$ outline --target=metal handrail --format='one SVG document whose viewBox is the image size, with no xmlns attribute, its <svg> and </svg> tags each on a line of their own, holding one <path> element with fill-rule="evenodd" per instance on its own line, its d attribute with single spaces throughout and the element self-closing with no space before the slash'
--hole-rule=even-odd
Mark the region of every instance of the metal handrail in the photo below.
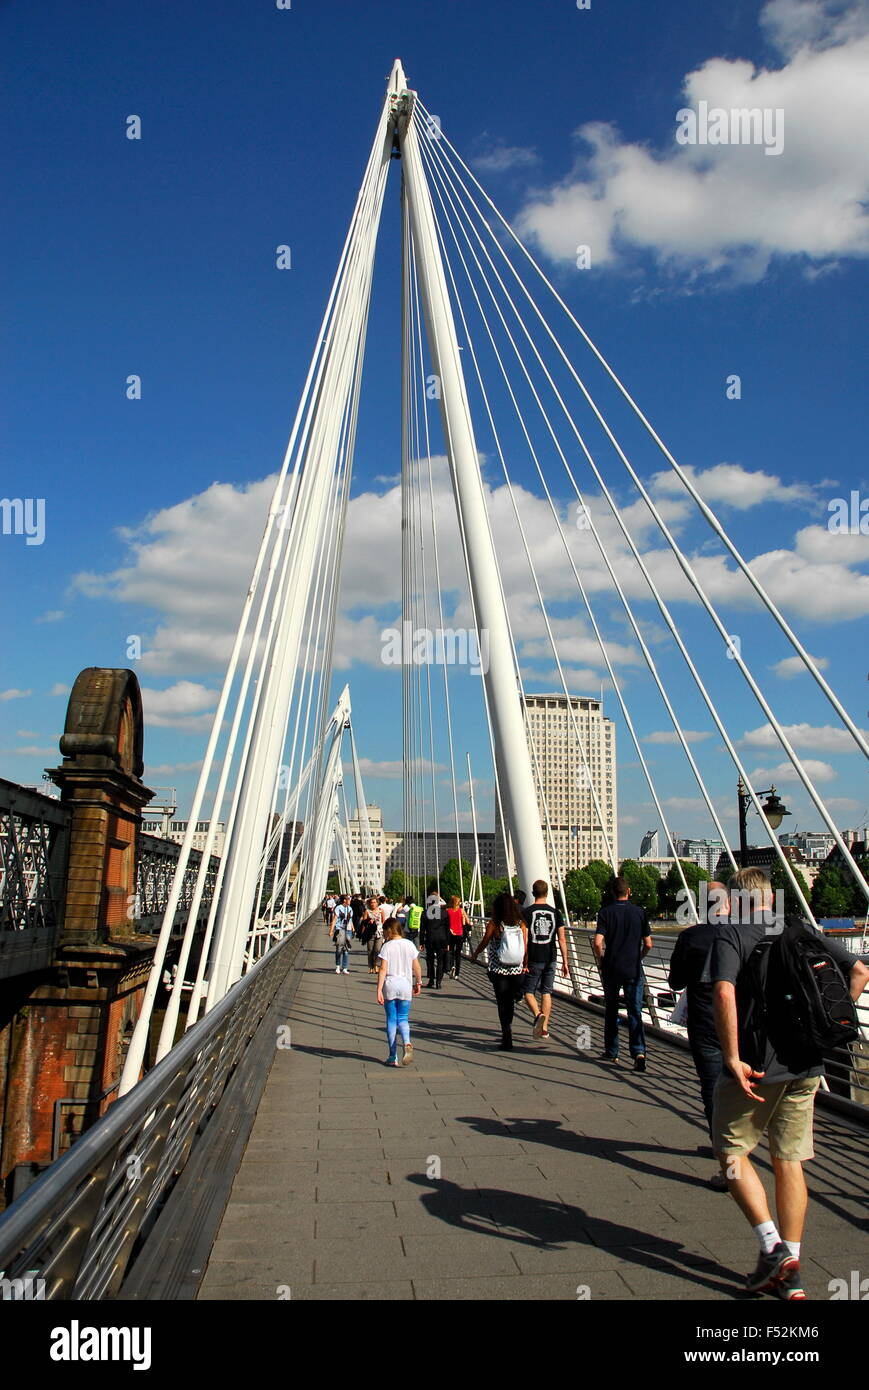
<svg viewBox="0 0 869 1390">
<path fill-rule="evenodd" d="M 837 1099 L 864 1113 L 869 1104 L 869 1003 L 864 996 L 857 1005 L 861 1036 L 857 1041 L 825 1053 L 826 1076 Z M 678 934 L 657 933 L 653 931 L 653 947 L 643 961 L 645 980 L 643 1014 L 651 1024 L 676 1038 L 687 1040 L 686 1027 L 669 1022 L 669 1015 L 676 1003 L 679 991 L 674 992 L 667 981 L 672 950 Z M 594 927 L 571 926 L 566 929 L 570 983 L 556 972 L 555 991 L 587 1003 L 598 1004 L 603 1002 L 603 988 L 592 946 Z M 469 944 L 472 949 L 482 937 L 485 923 L 480 919 L 474 919 Z"/>
<path fill-rule="evenodd" d="M 0 1276 L 12 1279 L 37 1275 L 44 1281 L 46 1299 L 111 1299 L 119 1290 L 133 1255 L 179 1175 L 294 962 L 305 932 L 300 928 L 264 955 L 128 1094 L 119 1100 L 0 1217 Z"/>
</svg>

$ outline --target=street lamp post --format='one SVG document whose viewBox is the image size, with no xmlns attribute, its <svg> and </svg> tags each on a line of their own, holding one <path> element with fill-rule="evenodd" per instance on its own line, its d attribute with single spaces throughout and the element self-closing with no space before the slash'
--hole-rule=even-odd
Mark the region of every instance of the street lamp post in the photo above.
<svg viewBox="0 0 869 1390">
<path fill-rule="evenodd" d="M 739 860 L 741 869 L 747 867 L 748 859 L 747 830 L 747 814 L 749 805 L 752 801 L 752 795 L 746 791 L 744 784 L 740 776 L 737 785 L 740 841 Z M 764 816 L 771 830 L 777 830 L 784 817 L 791 814 L 781 802 L 773 785 L 769 790 L 755 792 L 756 797 L 766 796 L 767 800 L 761 808 Z"/>
</svg>

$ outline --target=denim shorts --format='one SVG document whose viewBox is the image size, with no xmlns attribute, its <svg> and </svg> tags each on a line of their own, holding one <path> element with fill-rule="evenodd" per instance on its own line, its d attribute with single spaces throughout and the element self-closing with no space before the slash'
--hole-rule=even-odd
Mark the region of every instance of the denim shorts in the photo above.
<svg viewBox="0 0 869 1390">
<path fill-rule="evenodd" d="M 556 962 L 553 960 L 549 962 L 529 962 L 529 968 L 524 980 L 524 992 L 532 994 L 538 992 L 542 994 L 552 994 L 554 983 L 556 967 Z"/>
</svg>

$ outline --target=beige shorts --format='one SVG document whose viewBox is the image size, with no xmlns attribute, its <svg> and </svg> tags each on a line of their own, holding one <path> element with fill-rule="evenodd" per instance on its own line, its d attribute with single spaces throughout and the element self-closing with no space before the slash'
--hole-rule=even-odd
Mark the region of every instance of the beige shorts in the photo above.
<svg viewBox="0 0 869 1390">
<path fill-rule="evenodd" d="M 723 1155 L 738 1155 L 750 1153 L 767 1133 L 771 1156 L 787 1161 L 803 1161 L 813 1158 L 813 1117 L 814 1097 L 819 1085 L 819 1076 L 754 1087 L 765 1097 L 762 1101 L 753 1102 L 746 1096 L 733 1078 L 722 1072 L 714 1090 L 712 1126 L 714 1152 Z"/>
</svg>

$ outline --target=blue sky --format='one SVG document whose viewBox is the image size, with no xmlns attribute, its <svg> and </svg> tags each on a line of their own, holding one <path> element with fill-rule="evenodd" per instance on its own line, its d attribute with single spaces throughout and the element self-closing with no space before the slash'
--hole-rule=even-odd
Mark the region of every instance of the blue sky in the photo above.
<svg viewBox="0 0 869 1390">
<path fill-rule="evenodd" d="M 239 608 L 252 537 L 267 507 L 267 479 L 279 463 L 394 58 L 542 264 L 709 501 L 764 580 L 855 719 L 866 726 L 867 536 L 829 532 L 830 499 L 867 492 L 865 379 L 869 213 L 867 5 L 798 0 L 693 6 L 595 0 L 586 12 L 568 3 L 295 4 L 288 12 L 267 3 L 29 5 L 12 0 L 0 13 L 7 70 L 0 99 L 11 196 L 0 230 L 7 326 L 3 342 L 3 496 L 45 499 L 45 542 L 0 535 L 6 615 L 0 682 L 0 773 L 30 783 L 56 762 L 67 688 L 84 665 L 135 666 L 147 693 L 146 779 L 189 795 L 221 669 L 217 659 Z M 399 534 L 391 479 L 398 471 L 398 176 L 394 171 L 385 204 L 351 507 L 351 536 L 384 562 L 372 577 L 351 544 L 336 685 L 349 678 L 369 794 L 397 825 L 400 813 L 398 684 L 367 639 L 392 612 L 384 575 L 397 577 Z M 706 559 L 714 594 L 784 724 L 800 727 L 797 742 L 840 826 L 863 824 L 869 802 L 864 772 L 810 678 L 776 666 L 789 650 L 729 575 L 705 529 L 658 478 L 686 552 Z M 776 781 L 802 829 L 820 822 L 762 728 L 766 721 L 694 606 L 674 598 L 674 610 L 726 710 L 748 768 Z M 702 98 L 740 106 L 746 93 L 785 111 L 784 151 L 676 149 L 676 111 Z M 712 829 L 672 748 L 654 739 L 645 746 L 675 831 L 704 834 Z M 631 853 L 656 819 L 611 693 L 606 695 L 619 726 L 621 853 Z M 635 662 L 616 666 L 642 738 L 669 727 Z M 527 688 L 552 685 L 517 572 L 515 593 Z M 708 736 L 711 726 L 666 640 L 653 628 L 687 728 Z M 695 745 L 715 801 L 728 814 L 736 775 L 713 735 Z M 483 719 L 467 700 L 460 739 L 487 783 Z M 577 694 L 597 691 L 601 667 L 579 641 L 573 667 Z M 595 590 L 608 639 L 630 645 L 612 595 Z M 644 479 L 664 466 L 625 423 Z M 585 630 L 556 584 L 553 610 L 578 637 Z M 490 451 L 481 435 L 494 509 L 500 504 Z M 274 248 L 292 246 L 293 270 L 276 270 Z M 125 399 L 128 374 L 141 375 L 142 400 Z M 577 270 L 574 247 L 591 245 L 592 268 Z M 480 822 L 491 824 L 492 797 L 480 786 Z M 142 117 L 142 140 L 125 138 L 128 115 Z M 727 400 L 725 379 L 740 374 L 742 399 Z M 517 477 L 534 503 L 532 476 L 516 458 Z M 129 635 L 142 636 L 143 659 L 128 661 Z M 659 624 L 648 601 L 637 601 L 644 620 Z M 610 473 L 626 509 L 634 498 Z"/>
</svg>

